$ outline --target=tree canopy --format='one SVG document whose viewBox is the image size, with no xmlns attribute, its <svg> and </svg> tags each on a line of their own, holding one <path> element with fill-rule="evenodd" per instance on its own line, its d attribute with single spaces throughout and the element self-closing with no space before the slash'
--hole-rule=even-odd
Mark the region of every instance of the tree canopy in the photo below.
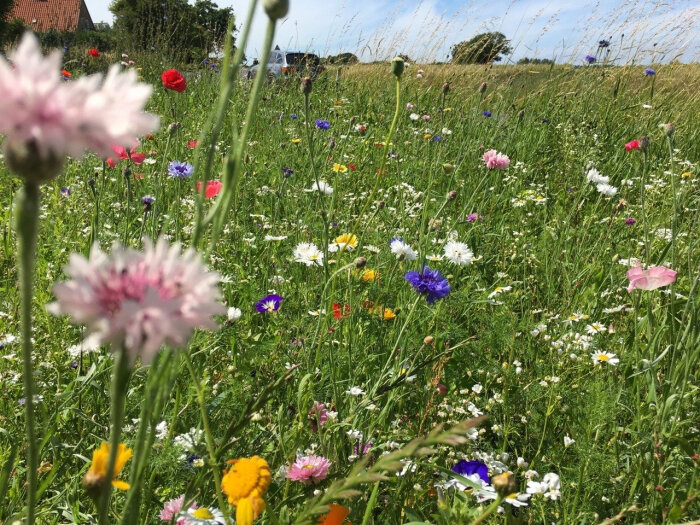
<svg viewBox="0 0 700 525">
<path fill-rule="evenodd" d="M 151 0 L 113 0 L 110 9 L 115 16 L 114 30 L 125 36 L 131 46 L 144 50 L 154 49 L 180 55 L 186 59 L 194 59 L 207 56 L 209 52 L 221 46 L 225 36 L 229 18 L 233 16 L 232 8 L 220 8 L 211 0 L 197 0 L 193 6 L 185 0 L 163 0 L 155 2 Z"/>
<path fill-rule="evenodd" d="M 464 41 L 454 45 L 451 49 L 452 61 L 458 64 L 485 64 L 502 60 L 502 56 L 511 52 L 510 42 L 501 32 L 489 32 L 478 34 L 468 41 Z"/>
</svg>

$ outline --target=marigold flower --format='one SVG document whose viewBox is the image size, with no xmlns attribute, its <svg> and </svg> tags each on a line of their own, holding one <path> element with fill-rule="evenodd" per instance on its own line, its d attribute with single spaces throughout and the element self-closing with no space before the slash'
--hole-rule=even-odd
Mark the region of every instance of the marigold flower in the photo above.
<svg viewBox="0 0 700 525">
<path fill-rule="evenodd" d="M 149 239 L 145 239 L 143 253 L 115 244 L 110 255 L 103 253 L 97 244 L 93 245 L 88 259 L 78 254 L 72 254 L 64 272 L 73 279 L 55 285 L 53 290 L 58 300 L 46 308 L 55 315 L 69 314 L 75 324 L 87 324 L 91 335 L 85 340 L 93 345 L 108 342 L 125 349 L 132 359 L 140 355 L 144 363 L 150 362 L 161 346 L 184 347 L 195 328 L 214 329 L 218 327 L 212 316 L 226 313 L 226 309 L 218 302 L 219 292 L 217 288 L 218 274 L 208 271 L 195 251 L 190 249 L 182 253 L 179 244 L 169 246 L 162 238 L 154 245 Z"/>
<path fill-rule="evenodd" d="M 349 509 L 342 505 L 335 504 L 331 504 L 329 512 L 324 516 L 320 517 L 318 521 L 318 525 L 342 525 L 349 514 Z"/>
<path fill-rule="evenodd" d="M 107 473 L 110 451 L 110 445 L 103 441 L 99 449 L 94 450 L 91 464 L 89 469 L 83 478 L 83 485 L 85 489 L 89 491 L 100 490 L 104 484 Z M 132 455 L 132 449 L 127 448 L 125 444 L 120 443 L 118 449 L 114 467 L 113 478 L 117 478 Z M 120 490 L 128 490 L 130 486 L 128 483 L 120 480 L 111 479 L 112 486 Z"/>
<path fill-rule="evenodd" d="M 228 502 L 236 507 L 236 525 L 251 525 L 265 508 L 265 502 L 263 497 L 267 491 L 271 481 L 271 472 L 267 462 L 258 456 L 231 460 L 232 466 L 223 476 L 221 484 L 223 493 L 228 497 Z"/>
</svg>

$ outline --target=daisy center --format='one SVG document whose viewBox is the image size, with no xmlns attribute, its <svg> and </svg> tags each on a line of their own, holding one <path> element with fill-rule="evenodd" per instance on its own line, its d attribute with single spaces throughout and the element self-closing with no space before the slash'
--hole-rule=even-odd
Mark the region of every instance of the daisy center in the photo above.
<svg viewBox="0 0 700 525">
<path fill-rule="evenodd" d="M 611 358 L 607 355 L 603 354 L 599 354 L 596 356 L 598 360 L 603 361 L 607 361 Z"/>
<path fill-rule="evenodd" d="M 204 507 L 201 507 L 193 512 L 193 516 L 200 519 L 211 519 L 215 516 L 210 512 L 208 508 Z"/>
</svg>

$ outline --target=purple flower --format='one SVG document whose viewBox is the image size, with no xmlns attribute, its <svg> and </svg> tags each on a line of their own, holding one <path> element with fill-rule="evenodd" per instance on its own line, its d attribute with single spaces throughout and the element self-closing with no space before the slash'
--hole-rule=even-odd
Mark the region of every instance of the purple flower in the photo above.
<svg viewBox="0 0 700 525">
<path fill-rule="evenodd" d="M 317 119 L 315 123 L 315 126 L 320 129 L 327 130 L 331 127 L 331 125 L 328 120 Z"/>
<path fill-rule="evenodd" d="M 194 167 L 189 163 L 185 162 L 181 162 L 174 160 L 169 164 L 168 168 L 168 172 L 172 178 L 187 178 L 191 176 L 194 171 Z"/>
<path fill-rule="evenodd" d="M 590 55 L 587 55 L 584 60 L 589 64 L 591 64 L 595 62 L 596 60 L 596 58 Z"/>
<path fill-rule="evenodd" d="M 600 40 L 598 44 L 600 48 L 608 48 L 610 45 L 610 41 L 603 39 L 604 40 Z"/>
<path fill-rule="evenodd" d="M 298 117 L 299 116 L 295 113 L 292 113 L 290 116 L 290 117 L 292 120 L 296 120 Z"/>
<path fill-rule="evenodd" d="M 433 141 L 438 142 L 441 140 L 441 136 L 439 135 L 435 135 L 432 139 Z"/>
<path fill-rule="evenodd" d="M 269 313 L 276 312 L 279 308 L 283 299 L 281 296 L 274 294 L 270 294 L 261 299 L 255 306 L 257 311 L 261 313 Z"/>
<path fill-rule="evenodd" d="M 631 226 L 635 224 L 636 223 L 636 219 L 632 217 L 629 217 L 625 219 L 625 224 L 629 226 Z"/>
<path fill-rule="evenodd" d="M 467 216 L 466 221 L 466 222 L 471 223 L 482 219 L 483 217 L 477 213 L 471 213 Z"/>
<path fill-rule="evenodd" d="M 425 294 L 427 303 L 432 304 L 437 300 L 444 298 L 450 293 L 450 286 L 446 278 L 441 274 L 439 270 L 431 270 L 426 264 L 421 272 L 411 271 L 406 273 L 404 277 L 413 287 L 419 294 Z"/>
<path fill-rule="evenodd" d="M 285 178 L 289 178 L 294 172 L 291 168 L 287 167 L 283 167 L 282 170 L 283 175 Z"/>
<path fill-rule="evenodd" d="M 476 460 L 467 461 L 465 460 L 460 460 L 451 470 L 456 473 L 466 477 L 474 474 L 478 474 L 479 478 L 488 484 L 490 482 L 487 465 L 480 461 Z"/>
<path fill-rule="evenodd" d="M 141 198 L 141 200 L 144 211 L 145 212 L 151 211 L 153 203 L 154 203 L 156 199 L 151 195 L 146 195 Z"/>
<path fill-rule="evenodd" d="M 486 110 L 485 109 L 482 113 L 483 116 L 487 118 L 490 118 L 492 115 L 492 113 Z"/>
<path fill-rule="evenodd" d="M 656 73 L 654 69 L 650 68 L 646 68 L 643 73 L 647 76 L 654 76 L 655 74 Z"/>
<path fill-rule="evenodd" d="M 61 193 L 63 197 L 68 197 L 71 195 L 71 191 L 70 188 L 66 187 L 61 189 Z"/>
</svg>

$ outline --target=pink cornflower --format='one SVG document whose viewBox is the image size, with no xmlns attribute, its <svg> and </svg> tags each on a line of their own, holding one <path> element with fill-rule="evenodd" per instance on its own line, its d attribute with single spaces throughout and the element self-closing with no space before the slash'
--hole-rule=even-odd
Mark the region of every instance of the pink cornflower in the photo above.
<svg viewBox="0 0 700 525">
<path fill-rule="evenodd" d="M 322 456 L 312 455 L 298 458 L 290 467 L 287 473 L 286 477 L 291 480 L 296 481 L 300 481 L 306 483 L 317 483 L 323 480 L 327 477 L 330 462 Z"/>
<path fill-rule="evenodd" d="M 313 405 L 308 414 L 310 425 L 313 431 L 317 432 L 318 430 L 317 426 L 324 427 L 328 419 L 328 411 L 323 404 L 318 402 L 314 401 Z"/>
<path fill-rule="evenodd" d="M 116 242 L 110 255 L 103 253 L 97 244 L 93 245 L 89 260 L 78 254 L 72 254 L 64 272 L 73 279 L 55 285 L 53 290 L 57 300 L 46 308 L 55 315 L 68 314 L 74 324 L 86 324 L 90 335 L 85 341 L 94 344 L 111 343 L 115 349 L 123 347 L 133 361 L 139 355 L 144 363 L 150 362 L 160 347 L 165 344 L 176 348 L 185 346 L 195 328 L 217 329 L 213 316 L 225 313 L 226 309 L 219 303 L 218 274 L 208 271 L 192 248 L 182 254 L 179 244 L 169 246 L 162 238 L 154 245 L 149 239 L 145 239 L 143 252 L 123 247 Z"/>
<path fill-rule="evenodd" d="M 167 501 L 161 511 L 159 516 L 162 521 L 169 523 L 182 511 L 182 507 L 184 503 L 184 494 L 179 497 L 168 501 Z M 182 525 L 186 519 L 184 517 L 175 521 L 176 525 Z M 193 502 L 189 509 L 196 508 L 197 504 Z"/>
<path fill-rule="evenodd" d="M 625 144 L 625 150 L 629 152 L 630 151 L 638 149 L 642 149 L 641 148 L 639 140 L 633 140 Z"/>
<path fill-rule="evenodd" d="M 101 74 L 85 76 L 71 82 L 63 82 L 61 71 L 61 52 L 54 51 L 46 57 L 42 55 L 38 39 L 30 32 L 26 32 L 16 50 L 9 52 L 10 62 L 0 56 L 0 131 L 5 136 L 4 151 L 11 168 L 21 175 L 39 182 L 44 182 L 57 174 L 58 169 L 39 171 L 36 166 L 61 166 L 66 156 L 81 157 L 87 149 L 105 157 L 110 155 L 114 144 L 134 144 L 138 135 L 157 129 L 159 117 L 143 112 L 153 87 L 137 81 L 137 73 L 132 70 L 122 72 L 118 64 L 112 65 L 103 81 Z"/>
<path fill-rule="evenodd" d="M 647 290 L 653 290 L 670 284 L 676 281 L 676 276 L 677 272 L 663 266 L 651 267 L 645 270 L 638 266 L 629 269 L 626 275 L 630 281 L 627 292 L 631 293 L 634 289 Z"/>
<path fill-rule="evenodd" d="M 507 155 L 500 153 L 493 149 L 484 153 L 483 160 L 485 164 L 488 169 L 504 169 L 508 167 L 510 163 L 510 159 Z"/>
</svg>

